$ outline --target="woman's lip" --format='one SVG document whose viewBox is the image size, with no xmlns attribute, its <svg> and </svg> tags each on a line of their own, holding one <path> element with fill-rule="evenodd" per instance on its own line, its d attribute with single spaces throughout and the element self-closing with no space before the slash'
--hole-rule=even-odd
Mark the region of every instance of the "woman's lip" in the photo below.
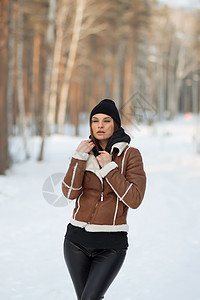
<svg viewBox="0 0 200 300">
<path fill-rule="evenodd" d="M 96 133 L 101 134 L 105 133 L 106 132 L 100 131 Z"/>
</svg>

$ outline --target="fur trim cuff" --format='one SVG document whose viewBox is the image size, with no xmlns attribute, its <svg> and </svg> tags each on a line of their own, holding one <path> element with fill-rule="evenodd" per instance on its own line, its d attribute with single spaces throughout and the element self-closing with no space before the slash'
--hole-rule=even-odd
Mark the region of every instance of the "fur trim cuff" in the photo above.
<svg viewBox="0 0 200 300">
<path fill-rule="evenodd" d="M 87 160 L 89 156 L 89 154 L 88 153 L 78 152 L 76 150 L 72 156 L 73 158 L 81 160 Z"/>
<path fill-rule="evenodd" d="M 109 163 L 100 170 L 100 173 L 103 178 L 111 171 L 117 167 L 119 166 L 113 161 Z"/>
</svg>

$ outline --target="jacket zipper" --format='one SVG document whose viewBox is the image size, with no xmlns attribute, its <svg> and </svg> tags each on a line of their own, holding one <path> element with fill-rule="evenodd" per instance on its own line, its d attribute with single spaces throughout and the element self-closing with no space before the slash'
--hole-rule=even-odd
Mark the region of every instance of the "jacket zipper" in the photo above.
<svg viewBox="0 0 200 300">
<path fill-rule="evenodd" d="M 103 194 L 104 190 L 103 192 L 103 187 L 102 185 L 102 190 L 100 199 L 98 200 L 93 211 L 91 216 L 90 219 L 87 224 L 90 224 L 91 221 L 93 216 L 94 216 L 94 214 L 98 205 L 100 201 L 103 201 Z"/>
</svg>

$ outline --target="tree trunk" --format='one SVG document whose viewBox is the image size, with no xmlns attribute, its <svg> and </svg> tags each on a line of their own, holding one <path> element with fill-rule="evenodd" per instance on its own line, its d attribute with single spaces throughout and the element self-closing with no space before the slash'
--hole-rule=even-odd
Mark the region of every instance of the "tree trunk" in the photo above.
<svg viewBox="0 0 200 300">
<path fill-rule="evenodd" d="M 17 56 L 18 38 L 18 3 L 15 2 L 14 5 L 13 15 L 14 23 L 14 69 L 13 92 L 13 113 L 12 117 L 13 127 L 13 132 L 14 136 L 16 133 L 16 129 L 18 128 L 19 130 L 19 126 L 17 125 L 18 121 L 18 105 L 17 81 Z"/>
<path fill-rule="evenodd" d="M 125 127 L 128 125 L 130 125 L 132 122 L 131 114 L 133 111 L 130 104 L 132 103 L 132 100 L 130 100 L 132 96 L 133 90 L 133 64 L 133 44 L 131 40 L 127 45 L 126 49 L 125 62 L 125 70 L 123 76 L 124 74 L 124 84 L 123 103 L 121 109 L 122 122 Z"/>
<path fill-rule="evenodd" d="M 14 3 L 11 1 L 10 0 L 9 19 L 10 19 L 9 26 L 8 46 L 8 77 L 7 96 L 7 102 L 8 112 L 7 111 L 8 118 L 8 135 L 10 136 L 12 135 L 13 115 L 13 92 L 14 68 L 14 27 L 13 8 L 17 9 L 16 8 L 16 6 L 12 4 Z"/>
<path fill-rule="evenodd" d="M 178 105 L 180 96 L 181 88 L 183 80 L 183 74 L 185 66 L 186 60 L 186 54 L 187 56 L 186 50 L 184 46 L 185 45 L 180 44 L 178 53 L 177 58 L 177 63 L 175 79 L 175 91 L 174 108 L 173 115 L 176 115 L 178 112 Z"/>
<path fill-rule="evenodd" d="M 41 43 L 41 39 L 39 31 L 39 30 L 36 26 L 34 33 L 33 55 L 33 61 L 32 80 L 32 99 L 31 104 L 32 104 L 31 108 L 33 121 L 32 122 L 35 128 L 33 134 L 38 134 L 38 120 L 37 109 L 39 98 L 39 81 L 40 61 L 40 57 Z"/>
<path fill-rule="evenodd" d="M 46 64 L 45 81 L 44 92 L 43 99 L 43 103 L 42 124 L 42 140 L 40 149 L 40 153 L 38 159 L 39 161 L 43 160 L 44 147 L 45 139 L 47 134 L 48 120 L 48 109 L 50 90 L 50 85 L 52 66 L 53 61 L 52 50 L 54 42 L 54 33 L 55 27 L 54 23 L 56 8 L 56 0 L 49 0 L 49 11 L 48 18 L 49 24 L 47 30 L 47 45 L 50 50 L 48 51 L 48 55 Z"/>
<path fill-rule="evenodd" d="M 64 76 L 64 80 L 62 85 L 60 99 L 58 115 L 58 132 L 62 133 L 65 120 L 66 110 L 68 98 L 70 82 L 73 68 L 74 67 L 77 51 L 80 36 L 81 26 L 82 26 L 83 14 L 85 6 L 86 0 L 77 0 L 76 5 L 76 9 L 74 25 L 72 34 L 72 38 L 70 46 L 68 59 L 66 68 Z"/>
<path fill-rule="evenodd" d="M 172 41 L 169 57 L 168 72 L 168 102 L 167 100 L 168 105 L 168 109 L 170 113 L 170 116 L 172 116 L 175 109 L 174 104 L 175 106 L 175 79 L 176 81 L 174 69 L 176 54 L 176 45 L 174 41 Z"/>
<path fill-rule="evenodd" d="M 159 115 L 159 117 L 162 121 L 164 117 L 165 106 L 164 89 L 164 68 L 162 55 L 163 55 L 161 51 L 158 52 L 160 52 L 160 56 L 158 57 L 158 61 L 156 65 L 156 76 L 155 74 L 156 80 L 156 87 L 157 94 L 156 96 L 157 100 L 157 104 Z"/>
<path fill-rule="evenodd" d="M 48 119 L 50 127 L 50 132 L 55 124 L 56 114 L 56 103 L 58 93 L 59 71 L 59 67 L 61 59 L 62 53 L 62 49 L 64 37 L 65 29 L 65 21 L 68 14 L 69 10 L 70 7 L 68 2 L 66 1 L 62 1 L 61 6 L 59 10 L 57 20 L 56 37 L 54 51 L 53 63 L 51 77 L 50 97 L 49 102 L 49 108 Z"/>
<path fill-rule="evenodd" d="M 81 109 L 81 92 L 80 83 L 78 82 L 73 82 L 70 86 L 70 98 L 69 102 L 70 110 L 71 123 L 73 124 L 75 130 L 74 131 L 74 135 L 77 136 L 78 136 L 79 132 L 79 117 Z"/>
<path fill-rule="evenodd" d="M 120 107 L 122 102 L 124 90 L 124 76 L 125 58 L 125 52 L 126 48 L 125 44 L 125 40 L 122 39 L 121 42 L 117 48 L 116 58 L 115 81 L 114 98 L 118 108 L 119 107 Z"/>
<path fill-rule="evenodd" d="M 8 1 L 4 1 L 4 3 L 0 2 L 0 47 L 1 51 L 0 58 L 0 67 L 1 65 L 0 72 L 0 127 L 0 174 L 5 174 L 5 170 L 7 169 L 9 165 L 8 156 L 8 139 L 7 116 L 7 108 L 6 97 L 7 75 L 7 62 L 8 56 L 7 58 L 8 48 L 8 11 L 7 9 L 8 5 Z"/>
<path fill-rule="evenodd" d="M 19 112 L 20 126 L 21 128 L 23 141 L 25 154 L 26 159 L 30 158 L 29 157 L 27 145 L 26 128 L 25 110 L 24 95 L 23 73 L 23 16 L 22 12 L 18 9 L 18 37 L 17 56 L 17 82 L 18 102 Z"/>
<path fill-rule="evenodd" d="M 106 59 L 105 76 L 105 92 L 106 98 L 110 98 L 112 97 L 111 94 L 111 82 L 112 78 L 111 65 L 111 61 L 112 57 L 111 54 L 110 49 L 107 49 L 106 54 Z"/>
</svg>

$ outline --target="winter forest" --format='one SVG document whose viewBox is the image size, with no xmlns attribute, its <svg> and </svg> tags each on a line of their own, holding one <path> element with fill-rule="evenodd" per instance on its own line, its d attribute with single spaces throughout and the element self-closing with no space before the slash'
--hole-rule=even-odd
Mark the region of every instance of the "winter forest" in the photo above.
<svg viewBox="0 0 200 300">
<path fill-rule="evenodd" d="M 200 270 L 200 216 L 199 186 L 200 180 L 200 8 L 197 0 L 185 1 L 128 0 L 0 0 L 0 300 L 76 300 L 75 292 L 63 258 L 62 243 L 73 208 L 74 202 L 62 202 L 60 177 L 64 176 L 73 153 L 80 141 L 89 137 L 88 119 L 91 109 L 103 98 L 113 99 L 119 110 L 123 126 L 131 138 L 131 145 L 141 151 L 147 176 L 147 188 L 144 201 L 138 210 L 129 210 L 128 221 L 130 226 L 128 255 L 118 276 L 105 296 L 105 300 L 200 300 L 199 286 Z M 44 192 L 50 193 L 46 199 Z"/>
<path fill-rule="evenodd" d="M 152 122 L 152 110 L 156 112 L 156 116 L 159 120 L 172 118 L 179 113 L 191 112 L 195 114 L 199 112 L 199 57 L 200 47 L 199 36 L 200 32 L 199 9 L 171 8 L 154 0 L 111 0 L 107 1 L 83 0 L 72 1 L 68 0 L 32 0 L 28 1 L 0 0 L 0 129 L 0 173 L 3 174 L 16 158 L 12 157 L 9 150 L 12 137 L 19 137 L 23 144 L 24 158 L 29 158 L 28 141 L 31 136 L 41 136 L 41 146 L 38 155 L 39 160 L 43 160 L 43 151 L 46 137 L 54 133 L 64 133 L 64 125 L 69 124 L 73 126 L 75 135 L 79 135 L 79 125 L 87 118 L 87 114 L 100 99 L 107 98 L 115 99 L 117 107 L 126 107 L 123 112 L 124 123 L 131 122 L 131 118 L 126 119 L 127 102 L 133 98 L 132 105 L 132 114 L 139 115 L 134 110 L 134 95 L 139 94 L 148 104 L 148 116 L 145 121 Z"/>
</svg>

